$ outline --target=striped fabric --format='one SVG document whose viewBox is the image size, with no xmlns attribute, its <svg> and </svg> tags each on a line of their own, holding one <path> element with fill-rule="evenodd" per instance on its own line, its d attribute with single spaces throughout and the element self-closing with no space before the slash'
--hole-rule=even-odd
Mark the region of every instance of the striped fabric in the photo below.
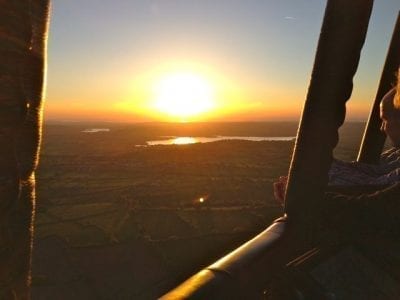
<svg viewBox="0 0 400 300">
<path fill-rule="evenodd" d="M 393 184 L 400 181 L 400 148 L 394 147 L 382 153 L 379 164 L 374 165 L 356 162 L 347 162 L 338 160 L 334 160 L 329 171 L 329 185 L 333 186 L 338 185 L 344 186 L 365 185 L 384 185 Z"/>
</svg>

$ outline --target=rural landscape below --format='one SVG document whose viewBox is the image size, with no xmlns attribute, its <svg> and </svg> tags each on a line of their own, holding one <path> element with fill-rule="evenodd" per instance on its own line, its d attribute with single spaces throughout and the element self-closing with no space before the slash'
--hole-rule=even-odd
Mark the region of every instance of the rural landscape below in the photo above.
<svg viewBox="0 0 400 300">
<path fill-rule="evenodd" d="M 0 1 L 0 114 L 1 128 L 0 193 L 1 220 L 0 235 L 0 299 L 77 300 L 162 299 L 294 299 L 400 299 L 399 217 L 400 163 L 400 27 L 399 0 L 320 1 L 296 0 L 269 1 L 127 0 L 44 0 Z"/>
<path fill-rule="evenodd" d="M 282 209 L 273 197 L 272 183 L 281 175 L 287 174 L 297 128 L 296 122 L 200 123 L 140 123 L 136 124 L 110 123 L 77 123 L 59 122 L 45 124 L 40 164 L 37 174 L 37 198 L 32 275 L 33 284 L 32 295 L 34 299 L 153 299 L 161 295 L 189 276 L 232 250 L 267 227 L 274 219 L 282 215 Z M 354 160 L 364 127 L 364 123 L 348 123 L 341 130 L 341 141 L 335 152 L 336 157 L 347 160 Z M 147 141 L 160 141 L 174 138 L 210 138 L 219 136 L 234 137 L 236 139 L 201 143 L 159 145 L 149 145 Z M 247 137 L 258 137 L 259 141 L 245 140 Z"/>
</svg>

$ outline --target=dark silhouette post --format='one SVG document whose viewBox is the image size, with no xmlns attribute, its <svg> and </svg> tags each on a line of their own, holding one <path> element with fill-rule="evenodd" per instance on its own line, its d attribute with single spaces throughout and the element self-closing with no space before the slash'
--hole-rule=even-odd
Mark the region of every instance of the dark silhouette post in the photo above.
<svg viewBox="0 0 400 300">
<path fill-rule="evenodd" d="M 41 111 L 43 94 L 47 32 L 49 15 L 49 0 L 20 0 L 16 1 L 0 1 L 0 149 L 0 299 L 29 299 L 30 272 L 35 199 L 34 184 L 35 186 L 34 172 L 37 162 L 40 143 L 41 125 Z"/>
<path fill-rule="evenodd" d="M 357 161 L 365 163 L 377 163 L 383 148 L 385 142 L 386 136 L 380 129 L 381 125 L 380 112 L 379 106 L 383 96 L 391 89 L 396 81 L 396 77 L 397 71 L 400 65 L 400 11 L 397 20 L 392 37 L 388 51 L 384 67 L 382 73 L 378 89 L 370 114 L 358 155 Z"/>
<path fill-rule="evenodd" d="M 304 234 L 309 235 L 317 225 L 318 207 L 322 205 L 323 196 L 328 180 L 328 173 L 332 160 L 332 152 L 338 141 L 338 130 L 345 118 L 345 103 L 351 96 L 353 85 L 353 78 L 358 66 L 361 50 L 365 40 L 370 16 L 373 4 L 373 0 L 329 0 L 327 4 L 308 92 L 301 120 L 291 164 L 285 204 L 285 212 L 290 220 L 298 226 L 305 226 Z"/>
</svg>

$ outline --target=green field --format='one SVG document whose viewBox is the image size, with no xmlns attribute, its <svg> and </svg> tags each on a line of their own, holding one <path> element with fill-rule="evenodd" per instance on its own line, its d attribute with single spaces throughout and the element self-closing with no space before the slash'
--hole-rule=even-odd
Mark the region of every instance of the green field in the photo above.
<svg viewBox="0 0 400 300">
<path fill-rule="evenodd" d="M 223 141 L 202 144 L 138 147 L 147 141 L 169 136 L 293 136 L 296 132 L 296 123 L 224 123 L 172 124 L 158 123 L 127 125 L 123 124 L 48 124 L 44 129 L 44 138 L 39 169 L 37 173 L 37 201 L 33 263 L 33 299 L 153 299 L 196 271 L 217 259 L 267 227 L 273 219 L 282 214 L 282 209 L 272 198 L 272 184 L 277 177 L 287 173 L 294 142 L 279 142 Z M 345 126 L 341 134 L 341 142 L 336 151 L 337 158 L 354 160 L 364 124 L 353 123 Z M 110 128 L 110 132 L 82 133 L 85 128 Z"/>
</svg>

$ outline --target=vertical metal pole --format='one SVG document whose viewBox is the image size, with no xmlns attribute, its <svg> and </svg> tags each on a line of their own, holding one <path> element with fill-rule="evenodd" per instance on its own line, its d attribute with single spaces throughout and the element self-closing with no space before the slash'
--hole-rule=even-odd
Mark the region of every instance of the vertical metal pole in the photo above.
<svg viewBox="0 0 400 300">
<path fill-rule="evenodd" d="M 353 82 L 353 77 L 357 69 L 361 51 L 365 40 L 369 20 L 373 4 L 373 0 L 328 0 L 308 92 L 299 128 L 289 173 L 289 178 L 285 202 L 285 212 L 289 218 L 297 220 L 296 225 L 306 224 L 312 226 L 313 222 L 312 216 L 316 216 L 316 208 L 321 200 L 328 181 L 328 172 L 332 159 L 332 152 L 338 141 L 338 130 L 345 118 L 345 104 L 352 92 Z"/>
<path fill-rule="evenodd" d="M 35 182 L 33 174 L 36 164 L 40 138 L 41 118 L 35 118 L 33 110 L 37 111 L 39 116 L 43 94 L 45 47 L 48 20 L 49 0 L 19 0 L 17 1 L 0 1 L 0 173 L 0 299 L 29 299 L 30 273 L 33 229 L 33 219 L 35 200 L 34 186 Z"/>
<path fill-rule="evenodd" d="M 377 163 L 385 143 L 386 135 L 380 131 L 381 123 L 379 106 L 383 96 L 391 89 L 396 81 L 396 77 L 397 71 L 400 65 L 400 12 L 399 12 L 388 51 L 381 77 L 378 89 L 370 114 L 368 122 L 366 126 L 362 142 L 361 143 L 358 156 L 357 161 L 365 163 Z"/>
<path fill-rule="evenodd" d="M 44 94 L 44 87 L 46 76 L 47 32 L 48 34 L 49 18 L 50 0 L 30 0 L 30 17 L 32 32 L 30 47 L 25 60 L 25 67 L 23 71 L 23 90 L 24 96 L 27 102 L 26 114 L 25 115 L 17 136 L 17 143 L 16 148 L 20 175 L 22 179 L 27 179 L 35 169 L 38 163 L 40 145 L 41 141 L 42 115 L 42 110 Z"/>
</svg>

